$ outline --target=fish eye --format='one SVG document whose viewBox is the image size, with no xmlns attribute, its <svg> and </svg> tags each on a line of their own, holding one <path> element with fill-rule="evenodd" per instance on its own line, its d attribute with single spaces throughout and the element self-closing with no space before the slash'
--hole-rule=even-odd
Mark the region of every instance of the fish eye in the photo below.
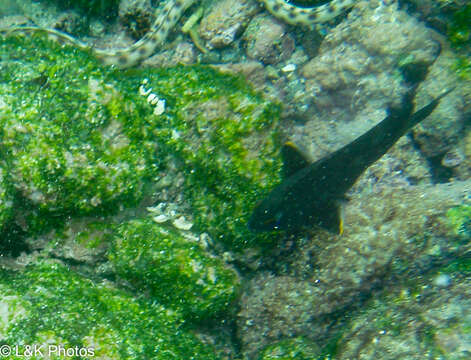
<svg viewBox="0 0 471 360">
<path fill-rule="evenodd" d="M 278 211 L 276 214 L 274 219 L 275 219 L 278 224 L 279 222 L 282 218 L 283 217 L 283 213 L 282 211 Z"/>
</svg>

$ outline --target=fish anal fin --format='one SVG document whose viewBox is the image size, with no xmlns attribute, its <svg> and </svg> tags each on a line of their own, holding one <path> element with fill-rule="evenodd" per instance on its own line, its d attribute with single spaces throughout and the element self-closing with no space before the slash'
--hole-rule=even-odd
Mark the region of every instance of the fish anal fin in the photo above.
<svg viewBox="0 0 471 360">
<path fill-rule="evenodd" d="M 344 231 L 344 201 L 336 201 L 330 203 L 324 207 L 323 212 L 317 218 L 317 224 L 318 226 L 327 230 L 332 233 L 339 235 L 342 235 Z"/>
<path fill-rule="evenodd" d="M 283 162 L 283 175 L 285 179 L 289 177 L 300 170 L 310 165 L 310 161 L 298 148 L 294 143 L 290 142 L 286 142 L 283 146 L 281 150 L 281 154 Z"/>
</svg>

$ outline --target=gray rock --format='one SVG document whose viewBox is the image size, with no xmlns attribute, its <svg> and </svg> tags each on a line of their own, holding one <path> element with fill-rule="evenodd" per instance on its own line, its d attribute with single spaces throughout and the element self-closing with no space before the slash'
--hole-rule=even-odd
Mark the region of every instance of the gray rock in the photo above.
<svg viewBox="0 0 471 360">
<path fill-rule="evenodd" d="M 301 335 L 320 344 L 337 334 L 346 319 L 335 321 L 346 312 L 350 314 L 380 289 L 389 287 L 398 282 L 423 274 L 455 257 L 468 253 L 471 249 L 469 234 L 461 238 L 451 224 L 448 209 L 461 205 L 470 194 L 471 181 L 431 186 L 367 188 L 360 194 L 354 195 L 345 209 L 345 233 L 340 237 L 318 231 L 309 239 L 304 241 L 296 252 L 290 254 L 278 276 L 261 273 L 252 280 L 247 290 L 242 296 L 238 323 L 240 338 L 247 358 L 253 358 L 258 350 L 280 339 Z"/>
<path fill-rule="evenodd" d="M 264 14 L 253 18 L 245 32 L 243 37 L 246 42 L 246 52 L 248 57 L 262 62 L 266 64 L 276 64 L 289 58 L 294 51 L 294 38 L 287 32 L 286 25 L 271 16 Z"/>
<path fill-rule="evenodd" d="M 354 359 L 368 359 L 377 358 L 377 354 L 381 354 L 381 359 L 389 360 L 398 359 L 411 360 L 428 358 L 453 359 L 468 359 L 471 353 L 471 338 L 469 334 L 469 325 L 471 321 L 471 314 L 469 310 L 471 306 L 471 278 L 468 273 L 464 276 L 455 274 L 458 280 L 445 287 L 436 286 L 431 278 L 427 278 L 408 287 L 399 287 L 385 297 L 373 301 L 366 311 L 355 318 L 339 342 L 336 359 L 341 360 Z"/>
<path fill-rule="evenodd" d="M 437 58 L 441 47 L 438 40 L 443 41 L 437 34 L 393 3 L 389 5 L 381 1 L 360 1 L 350 13 L 347 19 L 328 33 L 320 47 L 319 54 L 302 67 L 301 72 L 305 79 L 303 96 L 297 98 L 298 102 L 305 104 L 304 113 L 297 114 L 305 120 L 302 124 L 292 123 L 287 131 L 294 142 L 306 146 L 315 160 L 359 136 L 385 117 L 388 106 L 399 103 L 408 87 L 400 67 L 409 64 L 430 64 L 427 80 L 420 88 L 417 98 L 417 107 L 423 106 L 444 90 L 457 83 L 457 76 L 451 71 L 453 55 L 443 46 L 442 54 Z M 441 103 L 436 112 L 414 130 L 414 139 L 420 146 L 421 154 L 411 155 L 414 151 L 411 142 L 407 146 L 412 152 L 403 153 L 399 151 L 390 153 L 398 159 L 396 169 L 401 171 L 404 180 L 413 179 L 412 184 L 429 177 L 426 160 L 448 151 L 461 135 L 464 119 L 462 84 Z M 408 156 L 414 156 L 419 160 L 416 167 L 407 162 Z"/>
<path fill-rule="evenodd" d="M 241 34 L 247 25 L 250 19 L 259 9 L 255 0 L 243 0 L 235 2 L 231 0 L 223 0 L 215 3 L 210 10 L 209 14 L 202 19 L 199 28 L 199 33 L 201 37 L 208 41 L 206 45 L 209 49 L 226 47 L 233 43 L 237 36 Z"/>
<path fill-rule="evenodd" d="M 133 39 L 137 40 L 143 37 L 150 29 L 153 23 L 155 16 L 155 9 L 153 8 L 150 0 L 122 0 L 119 4 L 119 19 L 121 24 L 125 27 L 127 32 Z"/>
<path fill-rule="evenodd" d="M 350 108 L 353 113 L 365 108 L 376 109 L 384 107 L 386 102 L 398 103 L 405 88 L 397 66 L 402 63 L 433 63 L 439 51 L 439 44 L 433 40 L 431 31 L 405 12 L 398 9 L 397 4 L 387 5 L 380 1 L 367 2 L 363 1 L 356 6 L 347 19 L 326 36 L 319 50 L 319 54 L 304 66 L 303 74 L 307 79 L 307 89 L 315 93 L 314 101 L 317 108 L 331 112 L 337 107 Z"/>
<path fill-rule="evenodd" d="M 443 99 L 439 107 L 430 116 L 428 120 L 420 124 L 413 129 L 414 138 L 420 146 L 421 150 L 427 158 L 431 158 L 442 155 L 451 150 L 463 135 L 464 120 L 463 115 L 465 106 L 464 91 L 456 75 L 452 72 L 453 66 L 456 61 L 456 55 L 445 49 L 432 67 L 426 80 L 422 85 L 416 100 L 417 106 L 424 106 L 433 97 L 440 93 L 445 89 L 452 88 L 458 84 L 458 88 L 453 92 L 452 96 Z"/>
</svg>

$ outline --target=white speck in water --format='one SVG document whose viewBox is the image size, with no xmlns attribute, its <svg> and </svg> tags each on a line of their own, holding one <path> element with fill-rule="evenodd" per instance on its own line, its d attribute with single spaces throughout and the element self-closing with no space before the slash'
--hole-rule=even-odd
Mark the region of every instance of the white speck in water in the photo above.
<svg viewBox="0 0 471 360">
<path fill-rule="evenodd" d="M 177 130 L 173 129 L 172 132 L 172 139 L 175 140 L 176 140 L 180 138 L 180 134 Z"/>
<path fill-rule="evenodd" d="M 440 274 L 434 278 L 433 283 L 435 286 L 444 288 L 450 286 L 452 281 L 451 277 L 447 274 Z"/>
</svg>

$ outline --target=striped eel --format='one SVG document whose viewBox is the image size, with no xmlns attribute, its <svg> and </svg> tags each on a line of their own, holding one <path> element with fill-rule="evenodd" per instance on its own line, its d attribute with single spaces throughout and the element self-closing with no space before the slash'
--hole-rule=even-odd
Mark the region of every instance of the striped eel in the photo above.
<svg viewBox="0 0 471 360">
<path fill-rule="evenodd" d="M 276 17 L 292 25 L 305 25 L 310 26 L 316 24 L 325 23 L 333 19 L 341 14 L 346 10 L 354 5 L 355 0 L 333 0 L 323 5 L 309 8 L 301 8 L 288 3 L 282 0 L 261 0 L 264 4 L 269 12 Z"/>
<path fill-rule="evenodd" d="M 132 67 L 151 56 L 155 52 L 156 48 L 164 42 L 169 32 L 175 25 L 186 9 L 190 7 L 196 0 L 168 0 L 159 14 L 148 33 L 138 41 L 129 47 L 120 49 L 100 49 L 91 47 L 87 44 L 78 40 L 71 36 L 57 30 L 37 27 L 31 27 L 23 26 L 4 29 L 0 29 L 0 32 L 7 33 L 19 31 L 23 32 L 34 31 L 40 31 L 45 32 L 61 40 L 72 44 L 81 49 L 89 50 L 106 65 L 113 65 L 123 68 Z M 282 0 L 257 0 L 264 3 L 269 12 L 278 18 L 292 25 L 309 25 L 324 23 L 331 20 L 342 13 L 347 9 L 353 6 L 355 0 L 331 0 L 329 3 L 310 8 L 301 8 L 290 4 Z"/>
</svg>

